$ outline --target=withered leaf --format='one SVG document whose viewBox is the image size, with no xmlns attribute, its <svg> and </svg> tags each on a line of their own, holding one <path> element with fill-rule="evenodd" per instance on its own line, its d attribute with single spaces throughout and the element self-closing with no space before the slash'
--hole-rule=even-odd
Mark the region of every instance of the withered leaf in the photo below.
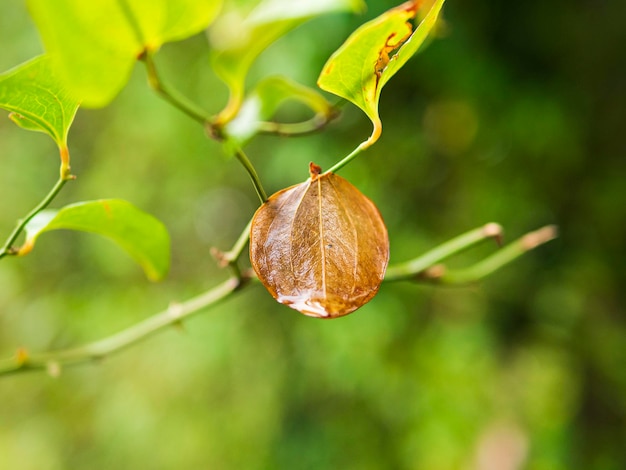
<svg viewBox="0 0 626 470">
<path fill-rule="evenodd" d="M 251 225 L 250 254 L 252 265 L 260 280 L 277 301 L 310 316 L 322 318 L 333 318 L 349 314 L 366 303 L 376 294 L 383 279 L 389 256 L 389 242 L 386 228 L 377 207 L 347 180 L 332 173 L 322 174 L 319 166 L 310 163 L 310 180 L 275 193 L 257 210 Z"/>
</svg>

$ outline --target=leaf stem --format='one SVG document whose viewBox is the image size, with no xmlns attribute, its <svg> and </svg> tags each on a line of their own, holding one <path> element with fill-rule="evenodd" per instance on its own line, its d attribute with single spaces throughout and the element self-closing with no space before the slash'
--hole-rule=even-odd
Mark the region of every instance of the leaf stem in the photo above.
<svg viewBox="0 0 626 470">
<path fill-rule="evenodd" d="M 290 137 L 308 135 L 319 131 L 340 115 L 337 109 L 330 113 L 318 113 L 310 119 L 301 122 L 293 123 L 265 122 L 260 122 L 258 128 L 259 133 Z"/>
<path fill-rule="evenodd" d="M 247 156 L 239 146 L 235 145 L 232 141 L 228 141 L 229 143 L 227 144 L 232 150 L 235 156 L 240 162 L 244 167 L 248 173 L 259 198 L 262 204 L 268 199 L 266 192 L 263 187 L 259 177 L 254 167 L 251 162 Z"/>
<path fill-rule="evenodd" d="M 200 108 L 186 98 L 168 85 L 163 81 L 157 71 L 154 60 L 152 51 L 145 51 L 140 58 L 145 64 L 148 76 L 148 81 L 150 86 L 154 90 L 167 101 L 175 107 L 180 110 L 194 120 L 205 126 L 211 122 L 212 118 Z"/>
<path fill-rule="evenodd" d="M 374 144 L 379 138 L 382 132 L 382 124 L 380 120 L 376 120 L 378 121 L 373 121 L 374 127 L 371 136 L 367 140 L 363 142 L 354 150 L 324 173 L 336 173 L 340 169 L 351 161 L 358 155 L 365 150 Z"/>
<path fill-rule="evenodd" d="M 221 284 L 200 295 L 179 304 L 173 303 L 166 309 L 124 330 L 103 339 L 74 348 L 33 355 L 23 350 L 18 351 L 15 357 L 0 362 L 0 375 L 4 375 L 31 370 L 47 369 L 50 373 L 58 375 L 62 367 L 74 365 L 105 358 L 143 340 L 167 327 L 177 324 L 208 307 L 216 304 L 236 291 L 244 285 L 244 280 L 232 277 Z"/>
<path fill-rule="evenodd" d="M 267 197 L 257 173 L 254 167 L 249 159 L 241 149 L 224 133 L 223 129 L 214 122 L 212 117 L 207 114 L 170 87 L 162 81 L 156 69 L 151 51 L 146 51 L 141 57 L 146 66 L 150 86 L 165 99 L 171 104 L 205 127 L 209 135 L 221 141 L 225 142 L 239 161 L 244 167 L 251 179 L 255 189 L 262 203 L 266 201 Z"/>
<path fill-rule="evenodd" d="M 0 252 L 0 259 L 8 255 L 15 255 L 19 252 L 13 245 L 21 233 L 28 222 L 37 214 L 48 206 L 61 190 L 68 180 L 73 179 L 74 178 L 62 169 L 62 174 L 51 190 L 38 205 L 34 208 L 23 218 L 18 221 L 17 225 L 13 231 L 9 236 Z"/>
</svg>

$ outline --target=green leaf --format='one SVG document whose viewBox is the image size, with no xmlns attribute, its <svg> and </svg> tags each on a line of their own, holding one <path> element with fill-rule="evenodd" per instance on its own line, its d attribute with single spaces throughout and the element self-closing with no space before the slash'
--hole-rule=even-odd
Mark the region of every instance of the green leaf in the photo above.
<svg viewBox="0 0 626 470">
<path fill-rule="evenodd" d="M 72 97 L 57 79 L 50 66 L 49 59 L 45 56 L 40 56 L 0 75 L 0 107 L 11 112 L 10 118 L 18 125 L 23 128 L 47 133 L 61 149 L 67 147 L 67 135 L 78 108 L 78 101 Z"/>
<path fill-rule="evenodd" d="M 26 241 L 17 254 L 24 255 L 31 251 L 38 237 L 45 232 L 62 229 L 75 230 L 99 234 L 112 240 L 127 252 L 143 269 L 147 277 L 154 281 L 162 279 L 169 269 L 170 249 L 169 235 L 164 225 L 157 219 L 123 200 L 110 199 L 84 202 L 69 205 L 59 210 L 45 210 L 38 213 L 25 227 Z"/>
<path fill-rule="evenodd" d="M 108 104 L 126 83 L 135 62 L 144 51 L 155 51 L 165 42 L 182 39 L 197 33 L 209 25 L 221 7 L 221 0 L 202 1 L 198 0 L 57 0 L 53 2 L 46 0 L 28 0 L 29 9 L 60 78 L 81 101 L 86 107 L 100 107 Z"/>
<path fill-rule="evenodd" d="M 278 108 L 286 101 L 291 100 L 299 102 L 311 109 L 317 115 L 327 117 L 333 114 L 333 106 L 320 93 L 315 90 L 295 82 L 285 77 L 279 76 L 273 76 L 265 79 L 258 83 L 254 91 L 248 95 L 236 117 L 226 127 L 227 134 L 241 146 L 256 134 L 261 128 L 263 123 L 272 117 Z"/>
<path fill-rule="evenodd" d="M 430 1 L 430 7 L 414 32 L 410 23 L 417 15 L 417 2 L 410 1 L 388 11 L 357 29 L 330 58 L 325 65 L 318 79 L 318 84 L 322 89 L 335 94 L 348 100 L 363 110 L 373 122 L 375 129 L 380 128 L 381 124 L 378 111 L 378 106 L 381 90 L 388 81 L 417 51 L 433 28 L 445 0 Z"/>
<path fill-rule="evenodd" d="M 308 20 L 326 13 L 340 11 L 361 11 L 364 7 L 362 0 L 264 0 L 244 20 L 233 15 L 225 15 L 212 29 L 211 39 L 214 49 L 211 56 L 211 63 L 215 72 L 228 86 L 231 94 L 228 106 L 218 117 L 219 122 L 226 123 L 235 117 L 243 101 L 246 76 L 252 64 L 259 54 L 278 38 Z"/>
</svg>

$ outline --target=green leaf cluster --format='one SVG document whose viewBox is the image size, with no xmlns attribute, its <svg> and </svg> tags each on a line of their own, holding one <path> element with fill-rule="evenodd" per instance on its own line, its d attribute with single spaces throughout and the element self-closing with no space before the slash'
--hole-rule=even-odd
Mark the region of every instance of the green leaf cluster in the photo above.
<svg viewBox="0 0 626 470">
<path fill-rule="evenodd" d="M 306 21 L 323 14 L 344 11 L 358 12 L 364 9 L 363 0 L 263 0 L 245 15 L 229 5 L 223 9 L 222 0 L 96 0 L 89 2 L 78 0 L 27 0 L 29 10 L 43 41 L 46 53 L 0 75 L 0 107 L 10 111 L 10 118 L 22 128 L 47 133 L 59 147 L 61 158 L 61 178 L 46 198 L 17 226 L 0 255 L 29 253 L 40 235 L 51 230 L 68 229 L 97 233 L 111 239 L 130 254 L 143 268 L 150 279 L 157 280 L 165 275 L 169 262 L 169 238 L 164 225 L 127 202 L 113 199 L 77 203 L 55 210 L 45 210 L 65 183 L 71 179 L 68 142 L 68 133 L 79 106 L 100 107 L 108 105 L 125 85 L 136 61 L 145 59 L 150 84 L 172 103 L 205 123 L 211 132 L 225 142 L 227 151 L 237 156 L 249 173 L 261 198 L 265 194 L 254 168 L 240 148 L 259 132 L 295 135 L 312 131 L 330 121 L 337 111 L 320 92 L 279 76 L 264 78 L 246 94 L 246 79 L 252 63 L 273 42 Z M 417 50 L 435 23 L 444 0 L 436 0 L 414 31 L 410 22 L 418 16 L 417 2 L 408 2 L 385 13 L 357 30 L 328 61 L 319 78 L 319 87 L 350 101 L 365 111 L 380 133 L 378 102 L 382 87 Z M 190 105 L 174 90 L 170 90 L 156 73 L 153 57 L 164 43 L 184 39 L 207 29 L 211 24 L 209 61 L 214 72 L 229 87 L 230 97 L 227 106 L 213 118 Z M 299 123 L 279 123 L 270 121 L 282 105 L 289 100 L 301 103 L 313 113 L 310 120 Z M 26 234 L 25 242 L 18 248 L 11 246 L 23 230 Z"/>
</svg>

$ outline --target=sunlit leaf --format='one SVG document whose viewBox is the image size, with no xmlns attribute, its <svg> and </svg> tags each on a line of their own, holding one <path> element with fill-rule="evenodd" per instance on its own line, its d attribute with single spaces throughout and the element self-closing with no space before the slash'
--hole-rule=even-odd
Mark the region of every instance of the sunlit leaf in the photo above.
<svg viewBox="0 0 626 470">
<path fill-rule="evenodd" d="M 418 16 L 418 1 L 410 1 L 388 11 L 357 29 L 330 58 L 325 65 L 318 80 L 318 85 L 323 89 L 346 99 L 362 109 L 372 121 L 375 127 L 380 126 L 378 107 L 381 90 L 388 81 L 420 47 L 435 24 L 444 0 L 430 1 L 430 8 L 414 31 L 411 21 Z"/>
<path fill-rule="evenodd" d="M 251 224 L 250 251 L 251 262 L 258 277 L 276 300 L 306 315 L 322 318 L 333 318 L 349 314 L 370 300 L 377 292 L 383 279 L 389 258 L 389 244 L 386 227 L 376 206 L 346 180 L 332 173 L 321 174 L 321 169 L 311 163 L 311 178 L 305 182 L 280 191 L 272 196 L 257 211 Z"/>
<path fill-rule="evenodd" d="M 237 115 L 226 127 L 228 135 L 242 145 L 249 139 L 255 135 L 260 128 L 262 123 L 272 117 L 280 106 L 286 101 L 291 100 L 302 103 L 317 115 L 328 117 L 333 114 L 333 106 L 318 91 L 292 81 L 285 77 L 275 76 L 259 82 L 254 91 L 248 95 Z"/>
<path fill-rule="evenodd" d="M 47 133 L 56 143 L 61 148 L 66 147 L 68 132 L 78 108 L 78 103 L 61 84 L 51 69 L 49 59 L 43 55 L 25 63 L 5 73 L 0 75 L 0 107 L 12 112 L 11 119 L 18 125 L 23 128 Z"/>
<path fill-rule="evenodd" d="M 251 65 L 261 52 L 277 39 L 307 20 L 326 13 L 338 11 L 361 11 L 364 6 L 362 0 L 264 0 L 244 19 L 233 14 L 224 16 L 212 29 L 210 38 L 214 49 L 211 59 L 212 66 L 216 73 L 229 87 L 231 95 L 229 105 L 221 114 L 219 119 L 225 123 L 234 117 L 243 101 L 246 76 Z"/>
<path fill-rule="evenodd" d="M 134 63 L 144 50 L 154 51 L 167 41 L 178 40 L 198 33 L 209 25 L 221 6 L 221 0 L 202 1 L 194 0 L 54 0 L 27 0 L 30 11 L 53 62 L 54 69 L 58 71 L 60 77 L 85 106 L 96 107 L 107 105 L 126 83 Z"/>
<path fill-rule="evenodd" d="M 164 225 L 154 217 L 138 209 L 127 201 L 111 199 L 83 202 L 66 206 L 59 210 L 46 210 L 39 213 L 26 225 L 26 241 L 19 251 L 18 255 L 25 255 L 32 250 L 38 237 L 43 233 L 54 230 L 67 229 L 95 233 L 110 239 L 127 252 L 143 269 L 147 277 L 152 280 L 162 279 L 169 269 L 170 249 L 169 235 Z"/>
</svg>

